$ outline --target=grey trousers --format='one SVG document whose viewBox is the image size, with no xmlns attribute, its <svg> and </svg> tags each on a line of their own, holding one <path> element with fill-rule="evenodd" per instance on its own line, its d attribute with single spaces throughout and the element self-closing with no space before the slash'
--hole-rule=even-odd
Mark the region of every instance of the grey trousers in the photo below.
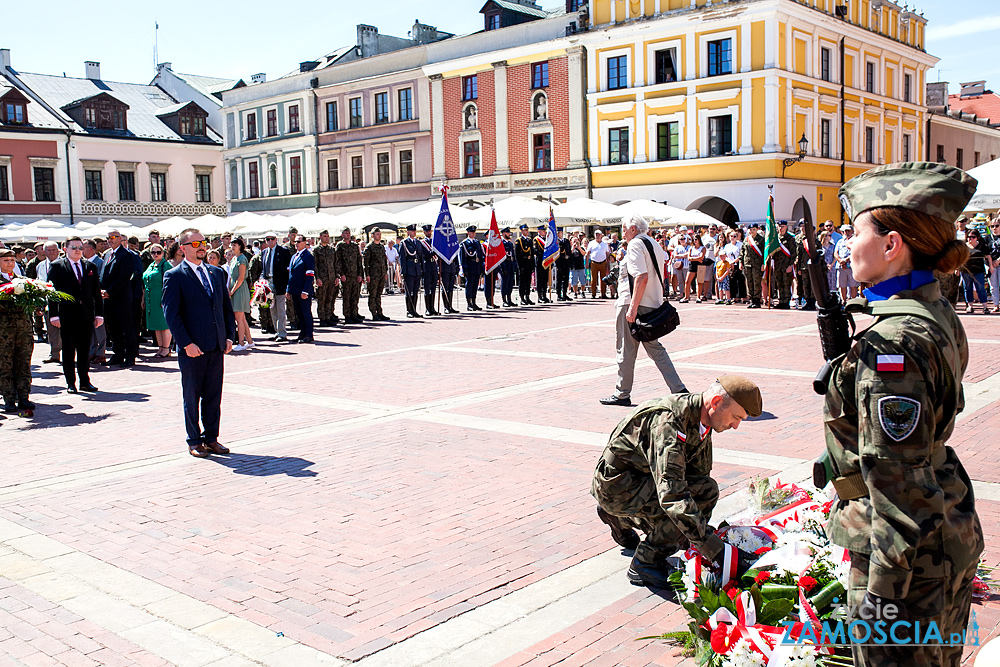
<svg viewBox="0 0 1000 667">
<path fill-rule="evenodd" d="M 62 346 L 60 333 L 60 329 L 52 325 L 49 319 L 48 311 L 46 310 L 43 316 L 45 320 L 46 331 L 48 342 L 50 346 L 50 358 L 60 358 Z"/>
<path fill-rule="evenodd" d="M 271 308 L 271 312 L 275 330 L 277 335 L 282 336 L 287 336 L 287 325 L 286 298 L 284 294 L 278 294 L 271 282 L 271 286 L 273 293 L 273 303 Z"/>
<path fill-rule="evenodd" d="M 630 333 L 626 316 L 630 306 L 627 304 L 617 307 L 616 330 L 616 338 L 618 373 L 616 396 L 621 398 L 630 397 L 634 379 L 634 367 L 640 343 L 634 339 Z M 663 345 L 656 340 L 641 343 L 649 357 L 655 363 L 671 393 L 683 393 L 687 391 Z M 639 306 L 638 313 L 650 312 L 651 308 Z"/>
<path fill-rule="evenodd" d="M 91 350 L 91 357 L 102 356 L 100 357 L 106 356 L 106 351 L 107 335 L 105 327 L 103 323 L 100 327 L 96 327 L 92 341 Z"/>
</svg>

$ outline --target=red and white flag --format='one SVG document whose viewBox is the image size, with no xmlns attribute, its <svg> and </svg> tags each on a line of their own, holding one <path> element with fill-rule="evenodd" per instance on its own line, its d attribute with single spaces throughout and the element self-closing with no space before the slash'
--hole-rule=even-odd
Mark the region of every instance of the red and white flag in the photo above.
<svg viewBox="0 0 1000 667">
<path fill-rule="evenodd" d="M 487 235 L 485 243 L 485 270 L 487 274 L 491 272 L 506 259 L 506 254 L 500 234 L 497 221 L 495 215 L 495 211 L 491 211 L 491 223 Z"/>
<path fill-rule="evenodd" d="M 904 355 L 877 355 L 877 371 L 901 372 L 905 370 L 905 364 Z"/>
</svg>

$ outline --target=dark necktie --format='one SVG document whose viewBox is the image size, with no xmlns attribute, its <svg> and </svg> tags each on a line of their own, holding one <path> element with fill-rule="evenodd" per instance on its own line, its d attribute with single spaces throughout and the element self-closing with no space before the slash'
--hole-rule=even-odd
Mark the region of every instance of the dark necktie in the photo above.
<svg viewBox="0 0 1000 667">
<path fill-rule="evenodd" d="M 200 276 L 202 282 L 208 294 L 211 296 L 213 292 L 207 272 L 203 265 L 198 267 L 198 272 Z"/>
<path fill-rule="evenodd" d="M 78 282 L 78 283 L 82 284 L 82 273 L 81 275 L 80 267 L 78 263 L 73 263 L 74 268 Z"/>
</svg>

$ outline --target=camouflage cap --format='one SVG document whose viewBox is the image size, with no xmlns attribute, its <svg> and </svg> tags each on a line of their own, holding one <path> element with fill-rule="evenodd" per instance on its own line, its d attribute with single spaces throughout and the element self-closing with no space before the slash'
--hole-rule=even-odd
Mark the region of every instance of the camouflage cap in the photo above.
<svg viewBox="0 0 1000 667">
<path fill-rule="evenodd" d="M 716 380 L 723 388 L 751 417 L 759 417 L 762 413 L 762 397 L 758 386 L 752 381 L 744 376 L 738 375 L 725 375 Z"/>
<path fill-rule="evenodd" d="M 943 164 L 927 162 L 907 162 L 879 166 L 853 178 L 840 188 L 840 200 L 849 219 L 853 222 L 860 213 L 870 209 L 882 207 L 899 207 L 922 212 L 952 224 L 964 210 L 975 193 L 978 181 L 962 170 Z"/>
</svg>

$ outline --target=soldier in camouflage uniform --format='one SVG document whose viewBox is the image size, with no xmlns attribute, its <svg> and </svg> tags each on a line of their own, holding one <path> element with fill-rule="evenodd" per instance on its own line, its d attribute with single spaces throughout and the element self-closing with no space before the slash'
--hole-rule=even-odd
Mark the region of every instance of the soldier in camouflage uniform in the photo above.
<svg viewBox="0 0 1000 667">
<path fill-rule="evenodd" d="M 332 326 L 339 323 L 339 319 L 335 312 L 335 302 L 339 292 L 340 274 L 335 247 L 330 244 L 329 231 L 325 230 L 320 233 L 320 244 L 312 249 L 316 266 L 316 274 L 319 284 L 316 288 L 317 309 L 320 326 Z"/>
<path fill-rule="evenodd" d="M 381 229 L 376 228 L 372 233 L 372 242 L 367 245 L 363 254 L 363 262 L 365 274 L 365 279 L 368 289 L 368 305 L 373 321 L 387 321 L 391 320 L 383 312 L 381 302 L 382 293 L 384 292 L 387 278 L 388 264 L 385 246 L 381 244 Z"/>
<path fill-rule="evenodd" d="M 725 376 L 716 381 L 704 393 L 676 394 L 642 404 L 615 428 L 596 468 L 591 492 L 598 503 L 598 516 L 612 528 L 612 537 L 620 546 L 636 550 L 627 575 L 633 584 L 667 589 L 671 565 L 666 559 L 679 550 L 694 546 L 709 560 L 722 558 L 723 544 L 707 523 L 719 497 L 718 485 L 710 476 L 712 465 L 712 431 L 721 432 L 736 427 L 749 415 L 761 415 L 761 396 L 756 384 L 741 376 Z M 756 558 L 745 554 L 740 557 L 745 568 Z M 633 527 L 645 532 L 645 539 L 640 543 Z"/>
<path fill-rule="evenodd" d="M 769 299 L 776 295 L 778 299 L 777 309 L 790 309 L 791 291 L 797 257 L 797 248 L 794 237 L 788 231 L 788 222 L 783 220 L 778 222 L 778 237 L 779 247 L 772 254 L 769 260 L 772 264 L 770 275 L 770 290 Z"/>
<path fill-rule="evenodd" d="M 969 618 L 973 579 L 984 542 L 969 478 L 953 449 L 945 444 L 965 403 L 961 382 L 968 363 L 968 344 L 962 325 L 942 293 L 933 271 L 950 271 L 964 264 L 968 251 L 951 226 L 975 193 L 976 180 L 957 168 L 931 163 L 902 163 L 877 167 L 851 180 L 841 188 L 841 199 L 857 233 L 851 240 L 853 277 L 860 282 L 877 283 L 847 305 L 849 311 L 874 315 L 875 322 L 859 336 L 849 352 L 836 360 L 825 403 L 826 439 L 837 493 L 826 531 L 832 541 L 851 552 L 848 604 L 864 620 L 893 603 L 902 619 L 926 629 L 933 620 L 945 639 L 966 629 Z M 853 646 L 855 665 L 877 667 L 926 665 L 959 667 L 963 646 L 901 644 L 897 642 Z M 904 640 L 913 633 L 897 632 Z"/>
<path fill-rule="evenodd" d="M 29 410 L 35 408 L 29 399 L 31 380 L 30 362 L 33 349 L 32 324 L 31 317 L 19 308 L 0 302 L 0 363 L 0 394 L 4 402 L 3 411 L 10 413 L 18 409 Z M 0 286 L 13 281 L 16 261 L 14 251 L 4 248 L 0 253 Z"/>
<path fill-rule="evenodd" d="M 364 270 L 360 248 L 351 238 L 350 228 L 345 227 L 342 231 L 342 240 L 336 244 L 336 259 L 340 274 L 344 320 L 348 324 L 361 324 L 364 318 L 358 313 L 358 307 L 360 296 L 360 286 L 364 276 Z"/>
<path fill-rule="evenodd" d="M 749 226 L 749 233 L 741 249 L 740 259 L 746 279 L 749 299 L 748 308 L 760 308 L 762 283 L 764 239 L 759 233 L 759 225 L 754 223 Z"/>
</svg>

